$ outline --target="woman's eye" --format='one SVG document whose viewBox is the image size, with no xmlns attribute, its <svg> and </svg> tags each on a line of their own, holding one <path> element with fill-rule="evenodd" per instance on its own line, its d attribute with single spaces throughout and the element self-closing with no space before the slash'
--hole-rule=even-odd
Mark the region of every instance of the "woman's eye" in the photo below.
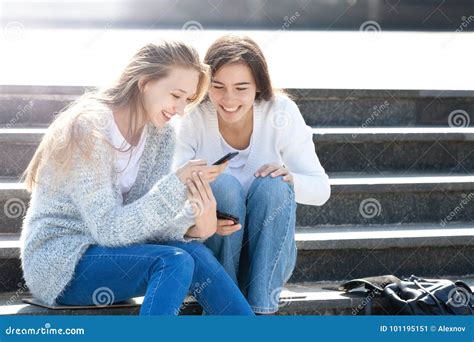
<svg viewBox="0 0 474 342">
<path fill-rule="evenodd" d="M 237 90 L 242 91 L 249 89 L 247 88 L 236 88 Z"/>
<path fill-rule="evenodd" d="M 214 85 L 213 88 L 218 89 L 223 89 L 223 87 L 222 86 L 218 86 Z"/>
<path fill-rule="evenodd" d="M 171 94 L 174 98 L 179 99 L 180 99 L 180 96 L 173 94 Z"/>
</svg>

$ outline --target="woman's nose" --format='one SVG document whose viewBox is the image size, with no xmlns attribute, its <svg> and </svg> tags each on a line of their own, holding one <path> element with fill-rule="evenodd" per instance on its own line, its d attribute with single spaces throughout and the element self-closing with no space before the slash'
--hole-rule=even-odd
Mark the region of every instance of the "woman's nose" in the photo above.
<svg viewBox="0 0 474 342">
<path fill-rule="evenodd" d="M 231 92 L 230 91 L 226 91 L 222 99 L 224 103 L 227 103 L 231 101 L 233 97 Z"/>
</svg>

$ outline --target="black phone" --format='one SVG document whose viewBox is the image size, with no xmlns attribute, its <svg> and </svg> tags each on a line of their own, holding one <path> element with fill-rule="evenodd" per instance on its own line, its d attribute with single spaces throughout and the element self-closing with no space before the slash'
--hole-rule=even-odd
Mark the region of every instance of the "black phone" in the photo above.
<svg viewBox="0 0 474 342">
<path fill-rule="evenodd" d="M 212 165 L 219 165 L 229 160 L 230 160 L 239 154 L 239 152 L 230 152 L 218 160 Z"/>
<path fill-rule="evenodd" d="M 230 220 L 234 222 L 234 224 L 239 224 L 239 218 L 230 214 L 224 213 L 217 210 L 216 212 L 217 214 L 217 218 L 220 219 Z"/>
</svg>

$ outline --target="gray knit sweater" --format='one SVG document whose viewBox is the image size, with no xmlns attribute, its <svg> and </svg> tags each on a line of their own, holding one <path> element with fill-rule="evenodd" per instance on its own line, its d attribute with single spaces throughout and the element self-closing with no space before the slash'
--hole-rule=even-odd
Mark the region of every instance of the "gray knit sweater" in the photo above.
<svg viewBox="0 0 474 342">
<path fill-rule="evenodd" d="M 51 186 L 55 171 L 52 166 L 45 166 L 38 178 L 40 183 L 35 188 L 31 195 L 31 200 L 23 224 L 21 236 L 21 263 L 26 283 L 33 296 L 49 305 L 56 305 L 56 299 L 62 292 L 73 276 L 76 265 L 87 248 L 91 245 L 99 245 L 113 247 L 164 240 L 185 240 L 184 235 L 189 226 L 193 224 L 193 217 L 189 213 L 189 206 L 186 202 L 186 188 L 174 173 L 170 173 L 170 167 L 174 146 L 174 132 L 170 126 L 160 129 L 148 124 L 145 128 L 148 134 L 136 180 L 130 191 L 124 197 L 120 192 L 117 175 L 110 157 L 110 150 L 106 144 L 98 139 L 94 141 L 92 156 L 96 164 L 101 166 L 95 172 L 85 165 L 80 157 L 73 158 L 71 173 L 57 186 Z M 104 107 L 103 115 L 108 108 Z"/>
</svg>

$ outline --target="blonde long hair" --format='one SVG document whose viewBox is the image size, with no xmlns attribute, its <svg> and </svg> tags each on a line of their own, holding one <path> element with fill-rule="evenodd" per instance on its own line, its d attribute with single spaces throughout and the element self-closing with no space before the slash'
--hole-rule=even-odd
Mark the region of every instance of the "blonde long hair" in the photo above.
<svg viewBox="0 0 474 342">
<path fill-rule="evenodd" d="M 84 94 L 61 112 L 55 119 L 49 127 L 21 178 L 29 192 L 32 192 L 37 183 L 41 170 L 49 163 L 54 163 L 59 176 L 67 174 L 70 169 L 73 155 L 80 150 L 85 162 L 91 162 L 90 154 L 95 139 L 90 138 L 94 137 L 100 139 L 113 149 L 113 147 L 101 129 L 100 108 L 118 109 L 124 106 L 130 106 L 130 113 L 127 137 L 135 136 L 142 128 L 138 127 L 140 108 L 144 113 L 142 94 L 139 88 L 139 81 L 144 83 L 167 77 L 173 67 L 179 67 L 192 68 L 199 72 L 199 79 L 197 92 L 190 105 L 195 106 L 205 97 L 209 84 L 209 67 L 201 62 L 197 51 L 192 47 L 182 42 L 176 41 L 162 41 L 158 43 L 148 44 L 140 49 L 132 58 L 116 82 L 109 87 Z M 81 129 L 83 120 L 87 123 L 88 130 Z"/>
</svg>

